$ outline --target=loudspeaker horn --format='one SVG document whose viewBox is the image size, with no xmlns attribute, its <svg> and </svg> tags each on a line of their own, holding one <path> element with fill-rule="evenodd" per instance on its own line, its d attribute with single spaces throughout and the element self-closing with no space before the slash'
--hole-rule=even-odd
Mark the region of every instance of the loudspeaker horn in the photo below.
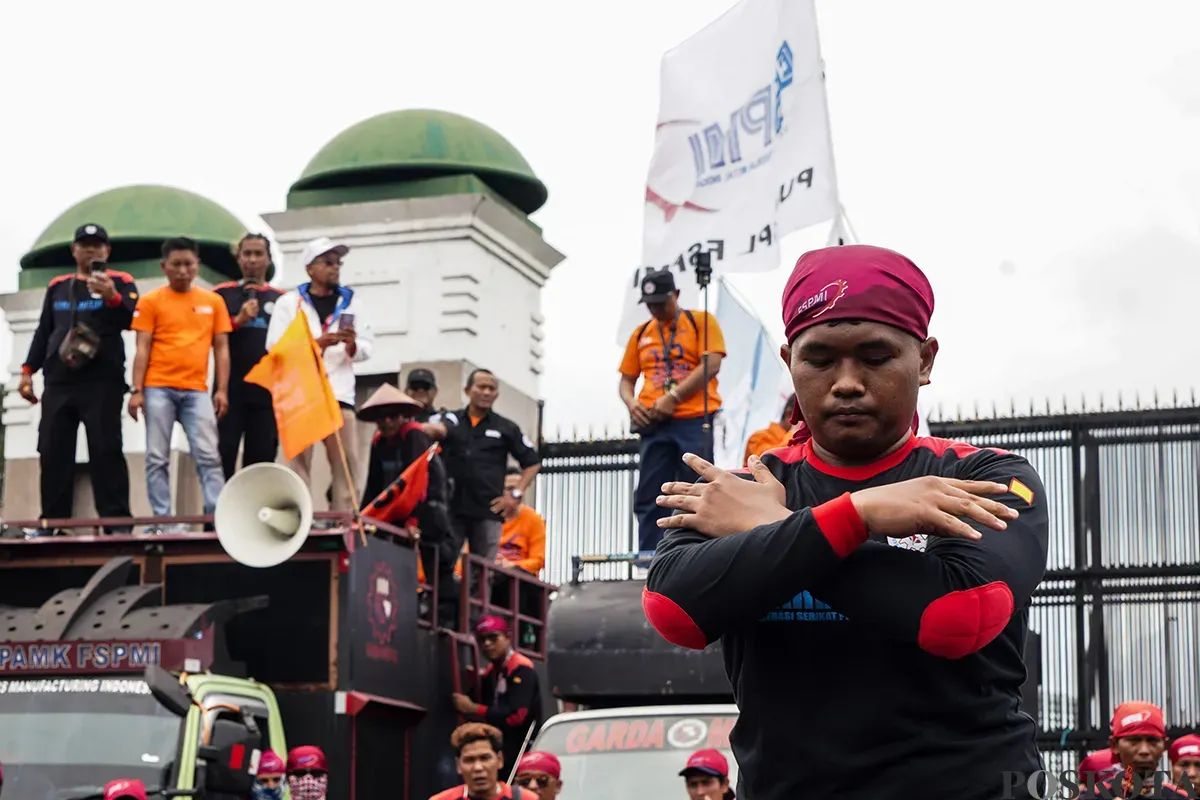
<svg viewBox="0 0 1200 800">
<path fill-rule="evenodd" d="M 301 548 L 309 533 L 313 520 L 313 505 L 311 491 L 299 475 L 287 467 L 273 463 L 258 463 L 237 472 L 226 484 L 216 503 L 214 522 L 218 539 L 229 556 L 245 566 L 260 568 L 275 566 L 288 560 Z"/>
</svg>

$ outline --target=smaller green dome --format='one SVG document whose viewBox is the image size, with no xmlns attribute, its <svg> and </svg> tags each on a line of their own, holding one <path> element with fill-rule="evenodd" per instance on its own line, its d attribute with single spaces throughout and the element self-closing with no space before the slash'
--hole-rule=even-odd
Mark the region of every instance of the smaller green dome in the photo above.
<svg viewBox="0 0 1200 800">
<path fill-rule="evenodd" d="M 548 191 L 519 151 L 497 131 L 472 119 L 445 111 L 414 109 L 385 113 L 360 122 L 337 135 L 314 156 L 289 192 L 289 208 L 320 203 L 352 202 L 438 193 L 463 184 L 444 179 L 456 177 L 474 176 L 526 215 L 538 210 L 548 199 Z M 413 191 L 413 184 L 426 184 L 428 191 Z"/>
<path fill-rule="evenodd" d="M 177 188 L 153 185 L 136 185 L 112 189 L 86 198 L 65 211 L 48 226 L 20 262 L 22 270 L 69 269 L 75 266 L 70 250 L 76 228 L 87 223 L 101 224 L 108 232 L 112 251 L 109 262 L 116 268 L 136 262 L 159 261 L 162 241 L 173 236 L 186 236 L 198 242 L 202 264 L 230 278 L 240 277 L 240 271 L 231 248 L 246 232 L 245 226 L 231 213 L 216 203 L 199 195 Z"/>
</svg>

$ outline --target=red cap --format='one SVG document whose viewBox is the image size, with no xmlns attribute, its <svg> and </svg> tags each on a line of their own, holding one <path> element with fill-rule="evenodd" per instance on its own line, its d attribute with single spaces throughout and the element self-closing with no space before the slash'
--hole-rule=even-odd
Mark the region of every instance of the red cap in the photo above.
<svg viewBox="0 0 1200 800">
<path fill-rule="evenodd" d="M 1177 739 L 1172 743 L 1169 749 L 1169 758 L 1172 764 L 1184 758 L 1196 759 L 1200 759 L 1200 736 L 1193 734 L 1188 734 Z"/>
<path fill-rule="evenodd" d="M 1101 773 L 1113 766 L 1118 762 L 1117 756 L 1109 747 L 1089 754 L 1081 761 L 1078 772 L 1082 775 L 1088 773 Z"/>
<path fill-rule="evenodd" d="M 268 750 L 261 756 L 257 773 L 258 776 L 276 776 L 285 774 L 286 770 L 286 765 L 282 758 L 272 750 Z"/>
<path fill-rule="evenodd" d="M 705 749 L 694 752 L 689 758 L 686 767 L 678 774 L 685 777 L 690 772 L 694 771 L 717 777 L 728 777 L 729 771 L 727 759 L 716 749 Z"/>
<path fill-rule="evenodd" d="M 1115 710 L 1112 721 L 1112 738 L 1135 736 L 1165 737 L 1165 723 L 1162 709 L 1152 703 L 1134 701 L 1121 704 Z"/>
<path fill-rule="evenodd" d="M 127 797 L 137 800 L 147 800 L 147 793 L 143 781 L 135 779 L 118 779 L 107 783 L 104 790 L 104 800 L 115 800 Z"/>
<path fill-rule="evenodd" d="M 314 770 L 328 772 L 326 757 L 320 747 L 310 745 L 293 748 L 288 754 L 287 769 L 288 773 L 304 770 Z"/>
<path fill-rule="evenodd" d="M 494 615 L 488 615 L 481 618 L 477 624 L 475 630 L 477 636 L 496 633 L 497 634 L 508 635 L 508 623 L 504 618 Z"/>
<path fill-rule="evenodd" d="M 519 775 L 532 772 L 545 774 L 557 780 L 561 778 L 561 765 L 556 756 L 548 752 L 532 751 L 523 756 L 518 763 L 516 773 Z"/>
<path fill-rule="evenodd" d="M 923 341 L 928 336 L 928 325 L 934 309 L 934 295 L 928 279 L 910 259 L 891 250 L 867 245 L 845 245 L 825 248 L 808 252 L 800 257 L 786 284 L 783 295 L 783 320 L 789 342 L 809 326 L 840 320 L 862 320 L 886 324 L 906 332 Z"/>
</svg>

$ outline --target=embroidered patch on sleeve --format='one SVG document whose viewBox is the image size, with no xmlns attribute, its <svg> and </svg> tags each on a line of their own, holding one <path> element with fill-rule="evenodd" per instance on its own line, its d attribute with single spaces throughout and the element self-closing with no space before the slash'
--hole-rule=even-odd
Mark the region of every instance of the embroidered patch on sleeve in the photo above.
<svg viewBox="0 0 1200 800">
<path fill-rule="evenodd" d="M 1013 478 L 1008 486 L 1009 492 L 1020 498 L 1028 504 L 1032 505 L 1034 495 L 1031 489 L 1023 483 L 1015 478 Z"/>
</svg>

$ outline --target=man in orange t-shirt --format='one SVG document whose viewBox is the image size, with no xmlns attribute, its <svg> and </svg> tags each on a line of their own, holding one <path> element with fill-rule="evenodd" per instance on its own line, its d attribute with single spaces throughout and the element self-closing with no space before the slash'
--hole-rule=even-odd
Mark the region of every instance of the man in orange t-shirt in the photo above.
<svg viewBox="0 0 1200 800">
<path fill-rule="evenodd" d="M 672 510 L 658 507 L 656 501 L 662 483 L 674 481 L 694 482 L 698 477 L 682 461 L 682 454 L 690 452 L 710 459 L 704 415 L 706 394 L 709 416 L 720 411 L 717 375 L 726 350 L 723 335 L 716 319 L 706 312 L 681 309 L 678 303 L 679 293 L 669 269 L 650 273 L 643 282 L 641 301 L 649 311 L 652 319 L 632 332 L 620 366 L 620 396 L 630 413 L 633 432 L 639 434 L 639 481 L 635 496 L 635 510 L 639 523 L 639 550 L 654 551 L 664 531 L 656 526 L 659 519 L 670 515 Z M 702 356 L 707 359 L 709 381 L 705 387 Z M 639 376 L 643 379 L 640 393 L 634 394 Z M 707 327 L 707 354 L 704 346 Z"/>
<path fill-rule="evenodd" d="M 179 236 L 163 242 L 161 268 L 169 283 L 142 296 L 138 302 L 131 327 L 137 334 L 137 346 L 128 412 L 135 421 L 144 409 L 147 424 L 146 475 L 148 497 L 154 516 L 171 515 L 171 492 L 169 468 L 171 434 L 177 419 L 184 429 L 202 486 L 205 514 L 212 514 L 225 480 L 219 451 L 217 421 L 227 410 L 230 361 L 228 338 L 232 325 L 225 302 L 218 294 L 193 286 L 200 262 L 198 245 L 191 239 Z M 210 350 L 215 355 L 217 389 L 210 397 L 207 382 Z M 171 527 L 163 532 L 186 532 L 187 525 Z"/>
<path fill-rule="evenodd" d="M 497 564 L 504 567 L 519 569 L 537 578 L 545 563 L 546 528 L 544 519 L 531 507 L 522 502 L 514 510 L 505 510 L 500 542 L 496 559 Z M 520 469 L 509 467 L 505 480 L 505 490 L 510 493 L 518 487 L 522 474 Z"/>
<path fill-rule="evenodd" d="M 769 424 L 767 428 L 756 431 L 750 435 L 747 441 L 743 462 L 744 466 L 749 467 L 749 459 L 752 455 L 760 456 L 769 450 L 785 447 L 790 440 L 794 427 L 791 421 L 796 394 L 792 394 L 786 402 L 780 420 Z"/>
</svg>

